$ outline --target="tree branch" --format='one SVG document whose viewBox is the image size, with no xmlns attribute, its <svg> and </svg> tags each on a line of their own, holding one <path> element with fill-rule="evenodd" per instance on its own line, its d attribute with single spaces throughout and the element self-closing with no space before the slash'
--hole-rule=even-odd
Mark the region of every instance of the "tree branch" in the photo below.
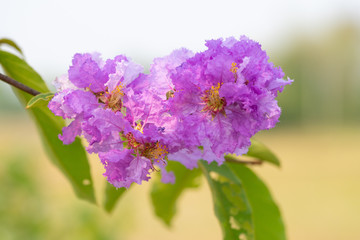
<svg viewBox="0 0 360 240">
<path fill-rule="evenodd" d="M 236 163 L 250 165 L 261 165 L 262 163 L 262 161 L 257 159 L 253 160 L 254 161 L 240 160 L 229 157 L 225 157 L 225 161 L 227 162 Z"/>
<path fill-rule="evenodd" d="M 0 80 L 1 80 L 25 92 L 30 94 L 31 95 L 35 96 L 41 93 L 37 91 L 15 80 L 7 76 L 0 73 Z"/>
</svg>

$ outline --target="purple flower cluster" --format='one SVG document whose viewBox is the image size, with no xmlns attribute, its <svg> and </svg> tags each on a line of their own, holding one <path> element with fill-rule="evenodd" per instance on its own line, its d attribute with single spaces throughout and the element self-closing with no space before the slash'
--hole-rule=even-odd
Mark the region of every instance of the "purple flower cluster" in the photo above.
<svg viewBox="0 0 360 240">
<path fill-rule="evenodd" d="M 128 187 L 134 182 L 140 184 L 150 178 L 149 174 L 157 168 L 161 169 L 164 182 L 174 182 L 173 173 L 167 173 L 164 168 L 168 160 L 178 161 L 190 169 L 196 167 L 198 160 L 217 161 L 220 165 L 224 160 L 224 154 L 245 154 L 250 144 L 250 138 L 258 131 L 274 127 L 280 116 L 280 109 L 275 98 L 285 85 L 290 84 L 292 80 L 283 80 L 284 74 L 281 69 L 268 62 L 268 57 L 259 44 L 242 36 L 239 40 L 232 38 L 206 41 L 207 50 L 196 54 L 186 49 L 175 50 L 169 56 L 155 59 L 148 74 L 144 74 L 142 67 L 121 55 L 103 62 L 98 54 L 76 54 L 67 75 L 58 78 L 55 82 L 58 91 L 48 105 L 54 114 L 72 120 L 59 137 L 66 144 L 73 142 L 76 136 L 84 136 L 89 144 L 86 150 L 90 153 L 97 153 L 105 168 L 105 175 L 108 181 L 116 187 Z"/>
</svg>

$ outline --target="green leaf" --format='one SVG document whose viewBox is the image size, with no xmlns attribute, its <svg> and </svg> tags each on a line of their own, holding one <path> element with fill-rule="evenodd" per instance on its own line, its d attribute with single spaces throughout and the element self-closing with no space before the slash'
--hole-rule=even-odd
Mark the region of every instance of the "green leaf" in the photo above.
<svg viewBox="0 0 360 240">
<path fill-rule="evenodd" d="M 221 226 L 225 240 L 241 239 L 254 240 L 285 240 L 285 231 L 279 210 L 273 200 L 269 191 L 264 184 L 252 171 L 242 164 L 228 163 L 218 166 L 215 162 L 208 164 L 204 161 L 200 161 L 199 165 L 207 179 L 212 193 L 215 213 Z"/>
<path fill-rule="evenodd" d="M 286 238 L 285 229 L 284 225 L 279 208 L 274 201 L 269 190 L 265 184 L 256 174 L 243 164 L 227 163 L 228 166 L 241 181 L 244 188 L 252 209 L 252 215 L 255 228 L 255 240 L 285 240 Z"/>
<path fill-rule="evenodd" d="M 6 38 L 2 38 L 1 40 L 0 38 L 0 45 L 3 44 L 9 45 L 10 46 L 14 48 L 20 53 L 23 55 L 23 53 L 21 49 L 15 42 L 11 40 Z"/>
<path fill-rule="evenodd" d="M 26 107 L 27 108 L 42 106 L 47 105 L 48 102 L 53 98 L 54 94 L 54 93 L 49 92 L 47 93 L 42 93 L 35 96 L 30 99 L 27 104 Z"/>
<path fill-rule="evenodd" d="M 262 143 L 254 139 L 252 139 L 251 142 L 252 143 L 246 155 L 247 156 L 253 157 L 257 159 L 271 163 L 277 166 L 280 166 L 280 161 L 272 151 Z"/>
<path fill-rule="evenodd" d="M 111 184 L 108 182 L 106 182 L 105 197 L 103 205 L 105 210 L 109 213 L 111 213 L 113 210 L 117 202 L 127 190 L 126 188 L 116 188 Z"/>
<path fill-rule="evenodd" d="M 199 161 L 199 165 L 208 181 L 212 194 L 214 205 L 215 214 L 219 221 L 223 232 L 224 239 L 227 240 L 241 239 L 254 240 L 254 226 L 251 207 L 241 182 L 226 164 L 219 166 L 214 162 L 209 165 L 204 161 Z"/>
<path fill-rule="evenodd" d="M 95 203 L 93 184 L 90 173 L 90 169 L 86 153 L 81 143 L 80 139 L 77 138 L 71 145 L 64 145 L 58 138 L 58 136 L 65 124 L 64 120 L 60 117 L 55 116 L 46 106 L 38 106 L 40 107 L 27 109 L 28 111 L 33 118 L 37 126 L 43 141 L 44 146 L 53 162 L 64 174 L 70 181 L 77 196 L 82 199 Z M 0 63 L 7 74 L 14 79 L 28 86 L 41 92 L 49 92 L 49 90 L 44 82 L 37 72 L 34 71 L 25 61 L 14 55 L 4 51 L 0 51 Z M 32 96 L 19 90 L 13 89 L 22 104 L 26 106 L 32 97 Z"/>
<path fill-rule="evenodd" d="M 195 188 L 199 186 L 199 182 L 201 178 L 201 171 L 197 169 L 190 170 L 183 166 L 181 163 L 173 161 L 168 161 L 168 164 L 166 168 L 167 171 L 172 171 L 175 176 L 175 183 L 173 184 L 169 183 L 169 184 L 162 183 L 159 178 L 153 179 L 153 183 L 152 187 L 151 196 L 152 203 L 154 207 L 155 213 L 166 225 L 170 226 L 173 218 L 176 213 L 176 206 L 178 199 L 183 192 L 187 189 L 191 188 Z"/>
</svg>

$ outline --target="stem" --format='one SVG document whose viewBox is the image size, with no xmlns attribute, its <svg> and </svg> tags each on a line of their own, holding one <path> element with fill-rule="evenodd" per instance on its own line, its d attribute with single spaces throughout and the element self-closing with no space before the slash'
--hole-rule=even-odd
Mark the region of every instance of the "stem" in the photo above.
<svg viewBox="0 0 360 240">
<path fill-rule="evenodd" d="M 227 162 L 236 163 L 250 165 L 261 165 L 262 163 L 262 161 L 257 159 L 256 159 L 252 161 L 243 160 L 237 159 L 226 157 L 225 156 L 225 161 Z"/>
<path fill-rule="evenodd" d="M 37 91 L 15 80 L 7 76 L 0 73 L 0 80 L 1 80 L 23 91 L 30 94 L 31 95 L 35 96 L 41 93 Z"/>
</svg>

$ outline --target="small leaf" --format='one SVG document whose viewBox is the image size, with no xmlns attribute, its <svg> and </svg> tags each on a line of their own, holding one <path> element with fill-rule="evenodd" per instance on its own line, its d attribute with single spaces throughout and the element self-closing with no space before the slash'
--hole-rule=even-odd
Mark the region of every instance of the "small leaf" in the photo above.
<svg viewBox="0 0 360 240">
<path fill-rule="evenodd" d="M 53 162 L 64 174 L 70 181 L 77 196 L 82 199 L 95 203 L 95 198 L 92 181 L 90 173 L 90 169 L 86 153 L 78 137 L 71 145 L 64 145 L 58 138 L 58 136 L 65 124 L 64 120 L 60 117 L 55 116 L 46 106 L 39 106 L 39 107 L 27 109 L 29 112 L 36 124 L 43 141 L 44 146 L 47 151 L 50 158 Z M 32 69 L 24 60 L 10 53 L 4 51 L 0 51 L 0 63 L 7 75 L 20 82 L 40 92 L 49 92 L 49 90 L 39 74 Z M 22 104 L 26 106 L 32 97 L 32 96 L 27 93 L 14 89 L 14 91 Z"/>
<path fill-rule="evenodd" d="M 35 96 L 30 99 L 27 104 L 26 108 L 29 108 L 34 107 L 47 105 L 48 102 L 53 98 L 54 94 L 54 93 L 49 92 L 47 93 L 42 93 Z"/>
<path fill-rule="evenodd" d="M 0 45 L 3 44 L 9 45 L 10 46 L 14 48 L 20 53 L 23 55 L 23 53 L 20 47 L 13 41 L 9 39 L 3 38 L 1 39 L 0 40 Z"/>
<path fill-rule="evenodd" d="M 254 139 L 252 139 L 251 142 L 252 143 L 246 155 L 247 156 L 253 157 L 257 159 L 271 163 L 277 166 L 280 166 L 280 161 L 272 151 L 262 143 Z"/>
<path fill-rule="evenodd" d="M 111 184 L 108 182 L 106 182 L 105 197 L 103 205 L 105 210 L 109 213 L 111 213 L 116 205 L 117 202 L 127 190 L 126 188 L 116 188 Z"/>
<path fill-rule="evenodd" d="M 244 164 L 228 163 L 218 166 L 215 162 L 208 164 L 204 161 L 200 161 L 199 165 L 207 179 L 212 193 L 214 205 L 215 213 L 220 223 L 225 240 L 241 239 L 254 240 L 285 240 L 285 230 L 279 209 L 272 198 L 270 193 L 265 184 L 248 168 Z"/>
<path fill-rule="evenodd" d="M 173 218 L 176 213 L 176 205 L 178 200 L 181 195 L 186 189 L 198 187 L 201 174 L 201 171 L 198 169 L 189 170 L 179 162 L 172 161 L 168 161 L 168 164 L 166 168 L 167 171 L 172 171 L 175 176 L 175 183 L 173 184 L 170 183 L 166 184 L 161 182 L 159 178 L 153 180 L 151 195 L 151 199 L 154 207 L 155 213 L 166 225 L 170 226 Z"/>
</svg>

